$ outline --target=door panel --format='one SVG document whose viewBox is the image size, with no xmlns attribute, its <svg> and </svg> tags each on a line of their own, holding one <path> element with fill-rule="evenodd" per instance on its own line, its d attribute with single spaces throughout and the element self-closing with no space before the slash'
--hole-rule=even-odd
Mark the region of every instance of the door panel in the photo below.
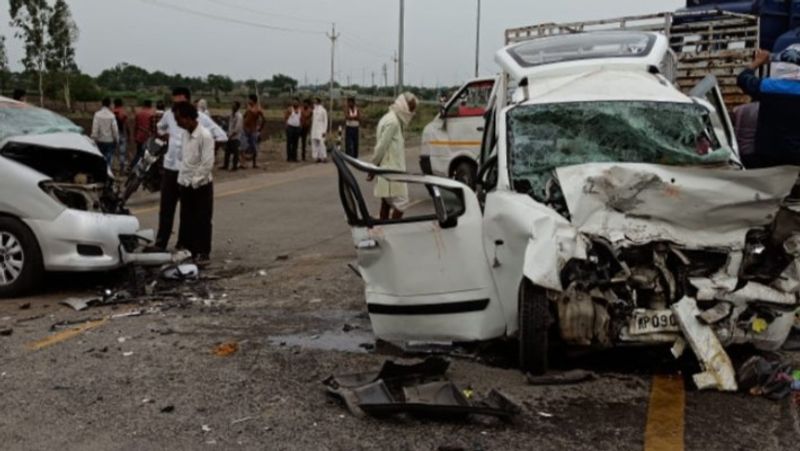
<svg viewBox="0 0 800 451">
<path fill-rule="evenodd" d="M 368 172 L 373 170 L 368 166 L 354 161 L 336 151 L 333 156 L 340 174 L 340 191 L 350 224 L 358 258 L 359 269 L 365 283 L 366 299 L 375 334 L 381 338 L 395 340 L 469 341 L 490 339 L 504 335 L 506 325 L 503 313 L 496 296 L 491 276 L 491 269 L 482 245 L 483 219 L 475 194 L 466 186 L 449 179 L 401 174 L 382 174 L 384 178 L 413 185 L 424 185 L 431 198 L 415 200 L 416 205 L 402 221 L 381 221 L 370 216 L 360 190 L 350 170 L 354 168 Z M 441 201 L 440 208 L 433 208 L 437 198 Z M 443 222 L 441 210 L 448 219 Z"/>
</svg>

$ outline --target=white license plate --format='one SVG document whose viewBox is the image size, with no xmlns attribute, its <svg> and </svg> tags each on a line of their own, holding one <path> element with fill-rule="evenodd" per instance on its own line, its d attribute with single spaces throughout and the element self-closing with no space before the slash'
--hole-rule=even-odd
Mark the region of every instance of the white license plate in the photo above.
<svg viewBox="0 0 800 451">
<path fill-rule="evenodd" d="M 630 335 L 641 335 L 657 333 L 672 332 L 679 332 L 679 326 L 676 318 L 671 310 L 654 310 L 636 309 L 633 314 L 629 327 Z"/>
</svg>

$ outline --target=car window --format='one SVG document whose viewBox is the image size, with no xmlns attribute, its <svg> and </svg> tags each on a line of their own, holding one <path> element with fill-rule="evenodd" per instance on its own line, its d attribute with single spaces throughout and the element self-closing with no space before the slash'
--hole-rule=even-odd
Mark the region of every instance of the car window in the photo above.
<svg viewBox="0 0 800 451">
<path fill-rule="evenodd" d="M 10 137 L 17 136 L 35 134 L 45 134 L 65 132 L 83 133 L 82 128 L 65 118 L 47 110 L 39 108 L 26 104 L 21 104 L 9 102 L 0 102 L 0 142 Z"/>
<path fill-rule="evenodd" d="M 468 117 L 479 117 L 484 115 L 494 84 L 493 80 L 492 81 L 478 82 L 469 85 L 458 94 L 450 103 L 444 115 L 449 118 Z"/>
<path fill-rule="evenodd" d="M 678 103 L 623 101 L 619 102 L 584 102 L 520 106 L 508 112 L 509 159 L 512 179 L 516 188 L 542 200 L 554 168 L 593 162 L 614 162 L 647 163 L 682 166 L 729 163 L 733 155 L 732 150 L 718 140 L 707 109 L 694 103 Z"/>
</svg>

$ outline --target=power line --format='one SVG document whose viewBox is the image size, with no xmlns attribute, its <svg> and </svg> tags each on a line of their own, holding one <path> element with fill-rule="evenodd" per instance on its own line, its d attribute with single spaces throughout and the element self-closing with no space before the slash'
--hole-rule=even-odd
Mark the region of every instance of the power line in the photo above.
<svg viewBox="0 0 800 451">
<path fill-rule="evenodd" d="M 304 29 L 276 26 L 264 24 L 211 14 L 179 6 L 161 2 L 158 0 L 140 0 L 141 2 L 149 5 L 181 12 L 192 15 L 222 22 L 231 23 L 269 30 L 295 33 L 319 35 L 323 35 L 325 32 Z"/>
<path fill-rule="evenodd" d="M 318 19 L 304 18 L 278 13 L 270 12 L 228 2 L 220 0 L 204 0 L 208 3 L 214 4 L 218 6 L 226 6 L 230 8 L 236 9 L 268 17 L 274 17 L 286 19 L 298 22 L 321 24 L 328 24 L 328 21 Z"/>
</svg>

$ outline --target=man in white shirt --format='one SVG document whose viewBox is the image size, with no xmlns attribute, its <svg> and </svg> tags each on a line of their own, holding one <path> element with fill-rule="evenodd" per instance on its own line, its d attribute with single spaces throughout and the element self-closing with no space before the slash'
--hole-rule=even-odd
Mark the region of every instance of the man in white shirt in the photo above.
<svg viewBox="0 0 800 451">
<path fill-rule="evenodd" d="M 175 212 L 179 201 L 178 174 L 182 160 L 182 153 L 184 130 L 180 128 L 175 118 L 174 112 L 170 110 L 166 112 L 158 123 L 157 130 L 160 135 L 169 135 L 169 146 L 163 162 L 164 172 L 162 176 L 160 209 L 159 214 L 159 228 L 155 245 L 156 250 L 166 250 L 173 230 Z M 227 135 L 211 118 L 204 114 L 198 112 L 198 123 L 210 132 L 217 143 L 224 143 L 228 140 Z M 187 88 L 178 87 L 173 89 L 173 110 L 178 104 L 191 102 L 191 91 Z M 185 244 L 180 241 L 180 234 L 176 248 L 184 248 Z"/>
<path fill-rule="evenodd" d="M 110 108 L 111 102 L 111 98 L 104 98 L 102 101 L 102 108 L 94 114 L 92 126 L 91 138 L 95 141 L 99 149 L 105 158 L 110 168 L 116 148 L 119 141 L 119 132 L 116 117 Z"/>
<path fill-rule="evenodd" d="M 299 98 L 294 98 L 292 105 L 290 105 L 285 113 L 286 132 L 287 144 L 287 161 L 292 162 L 298 162 L 298 152 L 299 142 L 302 136 L 301 119 L 302 112 Z"/>
<path fill-rule="evenodd" d="M 322 102 L 320 98 L 316 98 L 314 104 L 312 124 L 311 129 L 312 151 L 312 156 L 318 164 L 327 161 L 327 150 L 325 146 L 325 142 L 328 126 L 328 113 L 322 105 Z"/>
<path fill-rule="evenodd" d="M 178 176 L 181 206 L 179 240 L 192 255 L 199 265 L 208 264 L 211 249 L 213 208 L 213 171 L 215 156 L 215 144 L 211 132 L 198 122 L 199 117 L 197 109 L 189 102 L 177 103 L 173 110 L 176 121 L 183 132 L 182 158 Z"/>
</svg>

